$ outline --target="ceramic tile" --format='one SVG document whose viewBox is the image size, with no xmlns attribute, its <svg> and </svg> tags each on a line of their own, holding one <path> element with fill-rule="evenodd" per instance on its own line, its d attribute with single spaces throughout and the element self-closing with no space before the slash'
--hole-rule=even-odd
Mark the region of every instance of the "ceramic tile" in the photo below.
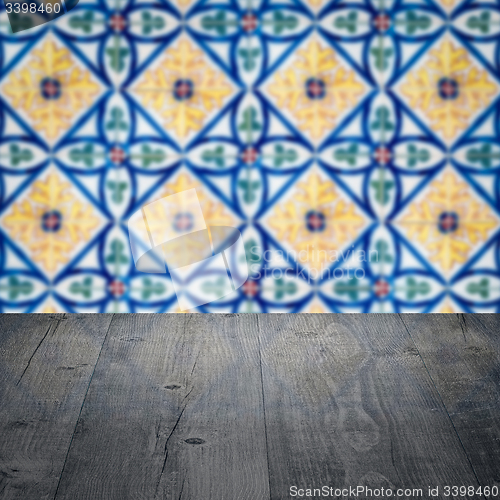
<svg viewBox="0 0 500 500">
<path fill-rule="evenodd" d="M 261 0 L 97 1 L 83 0 L 74 10 L 50 23 L 12 35 L 4 10 L 0 16 L 0 304 L 1 312 L 63 311 L 74 312 L 180 312 L 170 275 L 143 274 L 134 267 L 126 223 L 144 204 L 195 187 L 206 224 L 237 227 L 242 233 L 250 271 L 249 281 L 229 296 L 196 308 L 200 312 L 500 312 L 500 142 L 499 115 L 500 77 L 500 4 L 458 0 L 394 1 Z M 205 293 L 217 295 L 220 284 L 209 277 L 199 285 Z"/>
</svg>

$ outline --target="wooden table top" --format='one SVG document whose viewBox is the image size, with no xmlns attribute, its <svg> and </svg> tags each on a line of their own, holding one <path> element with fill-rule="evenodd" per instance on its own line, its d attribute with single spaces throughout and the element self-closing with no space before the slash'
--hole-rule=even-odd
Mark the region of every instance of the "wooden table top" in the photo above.
<svg viewBox="0 0 500 500">
<path fill-rule="evenodd" d="M 444 315 L 174 314 L 0 315 L 0 499 L 120 499 L 256 500 L 293 498 L 292 493 L 307 488 L 421 488 L 428 499 L 428 487 L 444 486 L 500 486 L 500 315 Z"/>
</svg>

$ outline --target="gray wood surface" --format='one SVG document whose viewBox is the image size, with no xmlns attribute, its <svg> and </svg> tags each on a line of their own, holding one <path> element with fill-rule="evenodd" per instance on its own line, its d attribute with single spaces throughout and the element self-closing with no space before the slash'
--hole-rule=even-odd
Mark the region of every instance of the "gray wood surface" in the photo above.
<svg viewBox="0 0 500 500">
<path fill-rule="evenodd" d="M 264 386 L 272 499 L 286 498 L 290 485 L 305 487 L 364 485 L 371 487 L 417 488 L 429 485 L 464 484 L 479 485 L 463 448 L 439 396 L 401 320 L 396 315 L 282 316 L 267 315 L 260 318 L 263 343 Z"/>
<path fill-rule="evenodd" d="M 462 442 L 475 473 L 482 485 L 497 485 L 500 489 L 500 321 L 498 315 L 467 314 L 451 315 L 436 315 L 431 322 L 417 314 L 400 316 L 419 351 L 433 381 L 442 398 L 454 427 Z"/>
<path fill-rule="evenodd" d="M 256 323 L 256 317 L 195 315 L 117 315 L 107 339 L 90 388 L 59 487 L 57 498 L 155 499 L 174 498 L 254 499 L 269 498 L 267 464 L 257 328 L 251 326 Z"/>
<path fill-rule="evenodd" d="M 495 315 L 198 315 L 0 315 L 0 499 L 194 499 L 262 500 L 291 498 L 290 487 L 349 486 L 423 488 L 426 499 L 428 485 L 500 485 L 500 318 Z"/>
<path fill-rule="evenodd" d="M 89 382 L 111 320 L 111 315 L 0 315 L 0 499 L 50 499 L 54 497 Z"/>
</svg>

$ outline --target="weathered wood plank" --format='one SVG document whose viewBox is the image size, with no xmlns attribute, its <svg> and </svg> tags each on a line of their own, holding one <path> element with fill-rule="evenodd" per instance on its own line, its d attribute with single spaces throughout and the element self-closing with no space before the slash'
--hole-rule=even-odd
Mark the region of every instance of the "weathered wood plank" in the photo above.
<svg viewBox="0 0 500 500">
<path fill-rule="evenodd" d="M 432 378 L 449 412 L 454 425 L 480 482 L 484 486 L 500 485 L 500 315 L 489 315 L 467 314 L 465 315 L 434 315 L 430 317 L 420 317 L 416 315 L 406 315 L 402 317 L 416 344 Z"/>
<path fill-rule="evenodd" d="M 485 409 L 453 414 L 452 419 L 465 448 L 479 480 L 482 486 L 492 486 L 496 485 L 500 491 L 500 413 L 498 408 L 489 408 Z"/>
<path fill-rule="evenodd" d="M 459 316 L 466 329 L 470 326 L 473 331 L 477 331 L 477 334 L 482 336 L 483 338 L 487 338 L 493 348 L 500 354 L 500 314 L 460 314 Z"/>
<path fill-rule="evenodd" d="M 90 387 L 61 481 L 57 498 L 149 499 L 268 499 L 269 495 L 257 329 L 249 327 L 256 317 L 188 314 L 184 315 L 123 315 L 113 324 Z"/>
<path fill-rule="evenodd" d="M 24 315 L 22 319 L 2 314 L 0 328 L 0 437 L 0 498 L 5 499 L 40 500 L 53 498 L 90 379 L 111 320 L 111 315 Z"/>
<path fill-rule="evenodd" d="M 500 407 L 500 346 L 495 346 L 486 332 L 491 331 L 490 327 L 483 328 L 475 315 L 437 314 L 433 315 L 405 314 L 401 318 L 417 347 L 449 413 L 451 414 L 464 411 L 495 407 Z M 500 317 L 495 322 L 497 326 L 496 332 L 500 331 Z"/>
<path fill-rule="evenodd" d="M 289 497 L 289 486 L 353 486 L 426 488 L 428 484 L 476 484 L 470 461 L 482 485 L 500 484 L 498 369 L 500 356 L 499 321 L 495 315 L 444 316 L 342 315 L 117 315 L 102 347 L 110 316 L 0 315 L 0 498 L 54 498 L 89 498 L 278 499 Z M 81 414 L 69 453 L 69 444 L 80 410 Z M 91 376 L 101 348 L 100 361 Z"/>
<path fill-rule="evenodd" d="M 15 314 L 0 314 L 0 355 L 1 359 L 0 368 L 0 386 L 1 390 L 17 384 L 28 364 L 31 357 L 36 352 L 37 348 L 51 329 L 55 328 L 64 315 L 49 315 L 35 314 L 31 315 Z"/>
<path fill-rule="evenodd" d="M 286 498 L 292 485 L 302 488 L 327 486 L 342 487 L 362 485 L 370 487 L 423 488 L 425 496 L 428 485 L 460 484 L 478 484 L 466 455 L 439 396 L 404 326 L 396 315 L 260 315 L 260 324 L 265 408 L 272 499 Z"/>
</svg>

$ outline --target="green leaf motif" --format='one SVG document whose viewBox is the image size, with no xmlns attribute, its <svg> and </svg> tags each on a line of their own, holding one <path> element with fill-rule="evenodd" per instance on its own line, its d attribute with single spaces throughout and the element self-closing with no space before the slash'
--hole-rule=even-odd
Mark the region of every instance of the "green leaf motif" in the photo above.
<svg viewBox="0 0 500 500">
<path fill-rule="evenodd" d="M 413 11 L 407 11 L 405 21 L 406 33 L 410 35 L 415 34 L 419 30 L 427 30 L 431 24 L 431 20 L 429 16 L 422 15 L 420 16 Z"/>
<path fill-rule="evenodd" d="M 112 130 L 116 131 L 123 130 L 127 130 L 129 125 L 123 120 L 124 114 L 123 110 L 116 106 L 111 109 L 110 116 L 111 114 L 111 119 L 107 122 L 106 127 L 107 130 Z"/>
<path fill-rule="evenodd" d="M 389 192 L 394 186 L 394 182 L 385 180 L 375 180 L 370 183 L 371 187 L 375 189 L 375 199 L 384 206 L 389 200 Z"/>
<path fill-rule="evenodd" d="M 226 279 L 222 277 L 213 282 L 211 281 L 204 282 L 201 287 L 204 293 L 213 293 L 217 296 L 221 296 L 225 293 L 226 289 Z"/>
<path fill-rule="evenodd" d="M 94 153 L 93 144 L 87 144 L 80 149 L 76 148 L 70 149 L 69 156 L 72 161 L 76 163 L 83 162 L 86 167 L 93 167 L 94 163 Z"/>
<path fill-rule="evenodd" d="M 226 35 L 227 29 L 227 24 L 225 16 L 225 11 L 219 11 L 213 16 L 204 16 L 201 21 L 202 28 L 208 31 L 214 30 L 217 34 L 222 36 Z"/>
<path fill-rule="evenodd" d="M 275 284 L 274 297 L 277 301 L 285 297 L 285 295 L 292 295 L 296 293 L 297 287 L 296 283 L 292 282 L 285 283 L 284 278 L 280 277 L 282 278 L 275 279 Z"/>
<path fill-rule="evenodd" d="M 273 27 L 274 33 L 278 35 L 282 33 L 283 31 L 287 29 L 291 30 L 295 29 L 298 25 L 298 19 L 294 16 L 290 15 L 288 16 L 284 15 L 281 11 L 274 11 L 273 18 Z"/>
<path fill-rule="evenodd" d="M 118 239 L 114 239 L 111 243 L 110 248 L 111 246 L 111 252 L 106 258 L 106 262 L 109 263 L 117 264 L 119 263 L 124 264 L 128 263 L 128 259 L 124 252 L 125 245 Z"/>
<path fill-rule="evenodd" d="M 160 296 L 166 289 L 165 285 L 160 282 L 153 283 L 153 281 L 149 278 L 143 278 L 142 283 L 141 296 L 143 300 L 148 300 L 151 296 L 155 294 Z"/>
<path fill-rule="evenodd" d="M 407 148 L 407 161 L 408 167 L 412 168 L 416 166 L 418 162 L 426 163 L 430 158 L 430 152 L 426 149 L 422 149 L 418 150 L 416 146 L 410 143 Z"/>
<path fill-rule="evenodd" d="M 33 160 L 33 154 L 31 150 L 26 148 L 22 149 L 16 144 L 11 144 L 9 150 L 10 158 L 12 166 L 17 166 L 23 161 L 27 162 Z"/>
<path fill-rule="evenodd" d="M 0 289 L 7 289 L 8 293 L 9 300 L 13 300 L 17 299 L 19 295 L 23 294 L 24 295 L 28 295 L 32 292 L 34 288 L 32 283 L 28 281 L 21 282 L 16 276 L 10 276 L 8 280 L 8 284 L 5 286 L 1 286 Z"/>
<path fill-rule="evenodd" d="M 159 149 L 153 150 L 150 146 L 145 144 L 141 149 L 141 153 L 140 157 L 142 161 L 142 166 L 147 169 L 153 162 L 160 163 L 165 160 L 166 156 L 163 150 Z"/>
<path fill-rule="evenodd" d="M 123 193 L 129 185 L 125 182 L 109 181 L 106 184 L 107 188 L 111 190 L 112 194 L 111 198 L 113 202 L 117 203 L 117 204 L 122 202 L 123 200 Z"/>
<path fill-rule="evenodd" d="M 344 149 L 339 148 L 334 152 L 333 156 L 336 161 L 341 162 L 347 162 L 350 166 L 356 165 L 359 150 L 358 149 L 358 144 L 351 144 L 348 148 Z"/>
<path fill-rule="evenodd" d="M 257 254 L 254 250 L 258 247 L 256 242 L 253 238 L 244 243 L 246 258 L 246 262 L 250 264 L 257 264 L 261 262 L 262 258 L 261 256 Z"/>
<path fill-rule="evenodd" d="M 382 240 L 378 240 L 375 245 L 375 247 L 377 254 L 377 258 L 374 262 L 392 263 L 393 261 L 393 257 L 389 254 L 388 249 L 389 251 L 389 246 L 386 241 Z"/>
<path fill-rule="evenodd" d="M 476 29 L 485 34 L 489 32 L 490 28 L 490 12 L 483 12 L 478 16 L 472 16 L 468 18 L 466 23 L 467 27 L 472 30 Z"/>
<path fill-rule="evenodd" d="M 115 47 L 111 47 L 106 49 L 106 53 L 110 58 L 110 64 L 111 68 L 118 72 L 120 72 L 124 69 L 125 65 L 125 59 L 129 54 L 129 49 L 125 48 Z"/>
<path fill-rule="evenodd" d="M 371 125 L 371 130 L 379 130 L 383 132 L 390 131 L 394 130 L 394 124 L 390 120 L 390 113 L 389 109 L 385 106 L 379 106 L 375 112 L 376 119 Z"/>
<path fill-rule="evenodd" d="M 92 27 L 94 20 L 94 12 L 90 11 L 86 11 L 80 16 L 75 15 L 71 17 L 69 21 L 69 25 L 76 30 L 81 29 L 85 33 L 92 33 Z"/>
<path fill-rule="evenodd" d="M 385 48 L 375 47 L 377 48 L 372 48 L 370 52 L 374 56 L 375 60 L 375 67 L 379 70 L 387 70 L 389 63 L 389 59 L 393 54 L 393 48 Z"/>
<path fill-rule="evenodd" d="M 9 33 L 13 33 L 12 29 L 19 31 L 27 29 L 33 27 L 33 20 L 31 16 L 24 15 L 13 11 L 9 15 Z"/>
<path fill-rule="evenodd" d="M 69 289 L 72 294 L 80 294 L 86 298 L 90 298 L 92 295 L 92 277 L 85 277 L 81 283 L 76 281 L 71 284 Z"/>
<path fill-rule="evenodd" d="M 478 294 L 485 299 L 489 297 L 489 291 L 490 293 L 489 285 L 489 281 L 486 277 L 477 282 L 472 282 L 467 285 L 466 290 L 471 294 Z"/>
<path fill-rule="evenodd" d="M 341 30 L 344 29 L 351 33 L 355 33 L 357 30 L 357 12 L 351 11 L 345 16 L 340 16 L 335 19 L 334 24 L 335 27 Z"/>
<path fill-rule="evenodd" d="M 285 150 L 284 146 L 280 144 L 276 144 L 274 150 L 274 154 L 273 158 L 275 167 L 280 167 L 286 162 L 292 163 L 296 161 L 298 157 L 298 155 L 296 151 L 292 149 Z"/>
<path fill-rule="evenodd" d="M 346 281 L 340 281 L 334 284 L 334 293 L 341 295 L 347 295 L 350 300 L 354 301 L 358 300 L 359 294 L 359 286 L 358 281 L 359 281 L 356 277 L 352 277 Z"/>
<path fill-rule="evenodd" d="M 239 130 L 248 132 L 251 131 L 260 131 L 262 127 L 260 123 L 257 120 L 257 110 L 253 107 L 248 107 L 243 113 L 243 122 L 239 126 Z"/>
<path fill-rule="evenodd" d="M 239 49 L 238 52 L 239 56 L 243 59 L 243 68 L 247 71 L 252 71 L 256 66 L 256 59 L 260 54 L 260 49 L 256 48 L 250 49 Z"/>
<path fill-rule="evenodd" d="M 207 163 L 214 162 L 217 167 L 221 168 L 225 166 L 224 146 L 218 146 L 213 150 L 207 150 L 203 151 L 202 156 L 202 160 Z"/>
<path fill-rule="evenodd" d="M 479 149 L 472 148 L 467 151 L 466 158 L 469 162 L 474 163 L 480 163 L 483 168 L 490 168 L 492 165 L 492 159 L 496 156 L 492 152 L 490 144 L 485 144 Z"/>
<path fill-rule="evenodd" d="M 430 285 L 426 282 L 422 280 L 419 284 L 414 277 L 408 277 L 406 283 L 406 296 L 408 300 L 412 300 L 419 294 L 423 295 L 427 295 L 430 291 Z"/>
<path fill-rule="evenodd" d="M 239 188 L 241 188 L 244 192 L 243 200 L 247 203 L 252 203 L 256 198 L 255 192 L 260 186 L 260 181 L 254 181 L 240 180 L 238 183 Z"/>
<path fill-rule="evenodd" d="M 146 11 L 142 13 L 142 33 L 145 35 L 149 35 L 154 30 L 158 30 L 162 29 L 165 25 L 164 19 L 160 16 L 154 16 L 149 12 Z"/>
</svg>

